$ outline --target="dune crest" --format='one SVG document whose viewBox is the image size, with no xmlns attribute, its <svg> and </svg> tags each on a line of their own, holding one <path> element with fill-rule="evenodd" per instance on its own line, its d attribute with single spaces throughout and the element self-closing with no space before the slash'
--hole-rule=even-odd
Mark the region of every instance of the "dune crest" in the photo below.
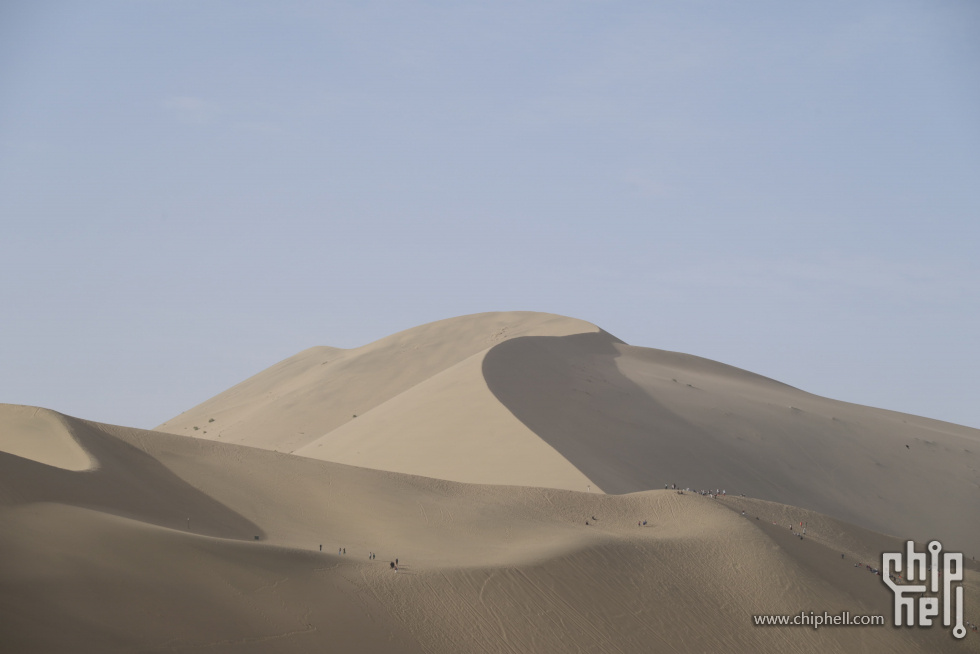
<svg viewBox="0 0 980 654">
<path fill-rule="evenodd" d="M 72 471 L 90 470 L 98 464 L 76 440 L 61 414 L 45 409 L 18 405 L 0 404 L 0 452 L 4 452 L 54 467 Z"/>
<path fill-rule="evenodd" d="M 152 432 L 96 423 L 41 409 L 36 413 L 54 421 L 72 435 L 77 447 L 98 464 L 87 468 L 74 470 L 0 452 L 0 505 L 27 506 L 51 504 L 81 507 L 171 529 L 189 529 L 192 523 L 196 532 L 211 536 L 245 540 L 264 536 L 258 527 L 182 479 L 147 450 L 146 435 L 153 439 Z M 15 440 L 33 437 L 39 428 L 33 416 L 35 408 L 3 405 L 0 416 Z M 186 442 L 207 445 L 206 441 L 182 438 Z"/>
<path fill-rule="evenodd" d="M 493 397 L 482 374 L 484 350 L 420 383 L 379 406 L 297 450 L 293 454 L 347 464 L 469 483 L 543 487 L 602 492 L 599 486 L 518 420 Z"/>
<path fill-rule="evenodd" d="M 329 347 L 313 347 L 288 358 L 160 425 L 155 430 L 286 452 L 293 452 L 378 407 L 400 394 L 474 355 L 511 338 L 527 335 L 563 335 L 599 330 L 596 326 L 579 320 L 548 314 L 528 312 L 500 312 L 478 314 L 444 320 L 406 330 L 361 347 L 348 350 Z"/>
<path fill-rule="evenodd" d="M 492 394 L 528 428 L 608 493 L 631 493 L 675 484 L 698 489 L 719 489 L 818 511 L 877 531 L 924 540 L 939 538 L 953 548 L 971 548 L 980 542 L 980 516 L 977 491 L 980 486 L 980 430 L 820 397 L 753 373 L 694 356 L 630 346 L 596 334 L 515 338 L 488 351 L 482 369 Z"/>
</svg>

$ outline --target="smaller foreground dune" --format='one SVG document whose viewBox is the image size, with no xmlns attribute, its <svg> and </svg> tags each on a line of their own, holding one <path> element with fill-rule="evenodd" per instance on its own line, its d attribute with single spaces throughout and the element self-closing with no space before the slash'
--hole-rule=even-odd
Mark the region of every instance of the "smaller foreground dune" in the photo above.
<svg viewBox="0 0 980 654">
<path fill-rule="evenodd" d="M 536 487 L 475 485 L 362 468 L 235 445 L 107 425 L 60 416 L 57 421 L 96 464 L 85 471 L 67 470 L 3 450 L 3 444 L 27 438 L 23 433 L 0 441 L 0 637 L 9 651 L 284 652 L 335 651 L 382 652 L 647 652 L 651 651 L 820 652 L 977 652 L 980 639 L 975 633 L 958 642 L 944 629 L 897 629 L 890 627 L 754 627 L 752 615 L 821 612 L 891 616 L 891 592 L 864 567 L 901 542 L 810 511 L 758 500 L 656 490 L 618 496 Z M 980 573 L 970 561 L 965 588 L 968 620 L 978 622 Z M 19 415 L 25 408 L 1 407 L 0 420 Z M 807 524 L 805 539 L 788 526 Z"/>
</svg>

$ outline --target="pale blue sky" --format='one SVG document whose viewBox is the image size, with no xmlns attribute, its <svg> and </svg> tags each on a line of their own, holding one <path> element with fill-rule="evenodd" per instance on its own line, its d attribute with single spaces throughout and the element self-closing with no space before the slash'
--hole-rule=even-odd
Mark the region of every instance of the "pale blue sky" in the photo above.
<svg viewBox="0 0 980 654">
<path fill-rule="evenodd" d="M 170 0 L 9 1 L 0 8 L 0 401 L 38 405 L 100 421 L 150 428 L 275 362 L 313 345 L 355 347 L 410 326 L 467 313 L 511 309 L 554 312 L 592 321 L 631 344 L 687 352 L 736 365 L 821 395 L 980 427 L 980 3 L 973 1 L 719 2 L 214 2 Z"/>
</svg>

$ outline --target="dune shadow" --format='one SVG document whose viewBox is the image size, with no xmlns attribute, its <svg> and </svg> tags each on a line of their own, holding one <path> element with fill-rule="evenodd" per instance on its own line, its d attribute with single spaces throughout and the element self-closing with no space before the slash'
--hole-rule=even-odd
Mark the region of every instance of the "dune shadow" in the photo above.
<svg viewBox="0 0 980 654">
<path fill-rule="evenodd" d="M 95 510 L 156 525 L 209 536 L 248 540 L 265 539 L 265 533 L 257 525 L 183 480 L 148 453 L 105 432 L 96 423 L 66 418 L 72 435 L 97 463 L 93 470 L 73 471 L 51 466 L 0 451 L 0 498 L 7 503 L 51 502 Z"/>
<path fill-rule="evenodd" d="M 490 391 L 511 413 L 607 493 L 620 494 L 662 488 L 665 483 L 676 483 L 678 487 L 746 489 L 745 480 L 758 477 L 729 450 L 723 439 L 671 411 L 620 371 L 615 363 L 625 343 L 602 331 L 558 337 L 540 336 L 517 337 L 496 345 L 487 352 L 483 362 L 483 374 Z M 758 479 L 753 492 L 771 496 L 780 480 Z"/>
</svg>

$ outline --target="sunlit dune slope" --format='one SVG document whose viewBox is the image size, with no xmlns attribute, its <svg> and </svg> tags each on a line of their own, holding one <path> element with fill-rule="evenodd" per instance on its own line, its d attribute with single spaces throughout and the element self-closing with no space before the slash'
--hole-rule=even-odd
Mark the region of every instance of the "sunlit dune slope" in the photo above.
<svg viewBox="0 0 980 654">
<path fill-rule="evenodd" d="M 552 447 L 524 425 L 492 395 L 482 375 L 483 351 L 422 382 L 363 415 L 330 432 L 295 452 L 299 455 L 355 465 L 465 482 L 536 486 L 577 490 L 598 490 L 598 486 Z"/>
<path fill-rule="evenodd" d="M 90 468 L 93 463 L 84 448 L 78 444 L 59 413 L 45 409 L 25 406 L 0 404 L 0 451 L 12 454 L 53 467 L 76 471 Z"/>
<path fill-rule="evenodd" d="M 282 361 L 157 427 L 162 431 L 289 452 L 296 450 L 378 407 L 400 394 L 506 339 L 527 335 L 561 335 L 599 330 L 595 326 L 582 321 L 549 314 L 526 312 L 502 312 L 478 314 L 445 320 L 406 330 L 362 347 L 346 350 L 329 347 L 313 347 Z"/>
</svg>

